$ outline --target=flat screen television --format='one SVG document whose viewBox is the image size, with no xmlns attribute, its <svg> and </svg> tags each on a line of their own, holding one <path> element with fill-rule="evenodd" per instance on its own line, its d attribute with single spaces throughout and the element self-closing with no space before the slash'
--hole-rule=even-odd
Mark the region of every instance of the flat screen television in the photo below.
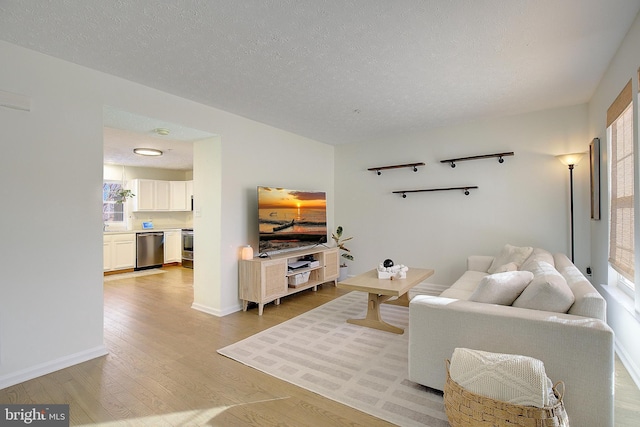
<svg viewBox="0 0 640 427">
<path fill-rule="evenodd" d="M 265 254 L 276 253 L 313 246 L 327 242 L 326 199 L 326 193 L 318 191 L 306 191 L 260 186 L 256 189 L 258 194 L 259 254 Z"/>
</svg>

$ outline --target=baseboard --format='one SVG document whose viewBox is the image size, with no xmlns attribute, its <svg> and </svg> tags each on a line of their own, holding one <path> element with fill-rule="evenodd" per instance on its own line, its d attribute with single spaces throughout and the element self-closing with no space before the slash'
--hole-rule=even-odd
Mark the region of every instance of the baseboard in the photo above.
<svg viewBox="0 0 640 427">
<path fill-rule="evenodd" d="M 191 308 L 205 313 L 219 317 L 222 317 L 242 310 L 242 307 L 239 305 L 222 310 L 217 309 L 199 304 L 194 302 L 191 307 Z"/>
<path fill-rule="evenodd" d="M 637 387 L 640 388 L 640 367 L 636 362 L 639 352 L 637 344 L 637 337 L 640 332 L 640 314 L 635 311 L 633 299 L 615 286 L 599 285 L 600 290 L 607 302 L 607 323 L 613 328 L 615 335 L 615 340 L 614 345 L 615 351 Z"/>
<path fill-rule="evenodd" d="M 53 372 L 99 357 L 107 355 L 108 351 L 104 345 L 91 349 L 60 358 L 9 374 L 0 376 L 0 390 Z"/>
<path fill-rule="evenodd" d="M 640 368 L 636 364 L 632 357 L 628 353 L 623 346 L 616 337 L 614 347 L 615 345 L 615 351 L 618 356 L 634 382 L 640 390 Z"/>
</svg>

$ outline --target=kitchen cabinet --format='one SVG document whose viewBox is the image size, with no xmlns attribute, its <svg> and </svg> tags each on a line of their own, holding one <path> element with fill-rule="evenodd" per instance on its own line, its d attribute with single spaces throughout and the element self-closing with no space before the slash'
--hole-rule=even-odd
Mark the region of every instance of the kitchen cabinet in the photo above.
<svg viewBox="0 0 640 427">
<path fill-rule="evenodd" d="M 191 211 L 192 181 L 171 181 L 140 179 L 136 179 L 132 181 L 131 189 L 135 195 L 133 199 L 133 211 Z"/>
<path fill-rule="evenodd" d="M 133 211 L 157 211 L 161 210 L 168 211 L 170 199 L 169 196 L 170 187 L 168 181 L 140 179 L 136 179 L 132 181 L 132 190 L 135 195 L 133 198 Z"/>
<path fill-rule="evenodd" d="M 168 230 L 164 231 L 164 263 L 166 264 L 170 263 L 181 262 L 181 257 L 182 253 L 181 249 L 181 229 L 177 229 L 175 230 Z"/>
<path fill-rule="evenodd" d="M 155 187 L 155 210 L 160 211 L 166 211 L 170 210 L 170 181 L 163 181 L 157 180 L 154 181 Z"/>
<path fill-rule="evenodd" d="M 115 233 L 113 234 L 104 234 L 103 243 L 103 265 L 104 271 L 110 271 L 135 268 L 136 256 L 136 233 Z"/>
<path fill-rule="evenodd" d="M 191 179 L 190 181 L 186 181 L 187 201 L 187 210 L 191 210 L 191 205 L 193 198 L 193 182 Z"/>
<path fill-rule="evenodd" d="M 132 185 L 132 190 L 135 195 L 133 198 L 133 211 L 140 211 L 155 210 L 155 182 L 152 180 L 144 180 L 140 179 L 138 180 L 133 180 Z"/>
<path fill-rule="evenodd" d="M 193 181 L 170 181 L 170 211 L 191 211 L 191 199 L 193 191 Z"/>
</svg>

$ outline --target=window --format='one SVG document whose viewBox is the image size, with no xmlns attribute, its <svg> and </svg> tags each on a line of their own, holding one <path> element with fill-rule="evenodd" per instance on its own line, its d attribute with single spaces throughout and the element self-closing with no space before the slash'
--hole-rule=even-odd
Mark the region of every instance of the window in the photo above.
<svg viewBox="0 0 640 427">
<path fill-rule="evenodd" d="M 124 223 L 124 205 L 120 202 L 120 198 L 118 195 L 118 191 L 122 189 L 121 183 L 112 181 L 105 181 L 103 184 L 103 222 L 108 223 Z"/>
<path fill-rule="evenodd" d="M 610 223 L 609 262 L 612 268 L 622 276 L 618 282 L 623 287 L 633 288 L 634 276 L 634 161 L 633 124 L 633 113 L 630 81 L 616 99 L 607 112 L 607 130 L 610 147 Z"/>
</svg>

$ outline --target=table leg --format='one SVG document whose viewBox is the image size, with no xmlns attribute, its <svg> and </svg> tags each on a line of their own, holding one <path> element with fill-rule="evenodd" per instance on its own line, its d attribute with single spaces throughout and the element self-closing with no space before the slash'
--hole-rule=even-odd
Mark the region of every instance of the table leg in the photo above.
<svg viewBox="0 0 640 427">
<path fill-rule="evenodd" d="M 410 302 L 408 296 L 408 292 L 400 296 L 395 299 L 391 300 L 385 302 L 386 304 L 402 306 L 408 307 Z"/>
<path fill-rule="evenodd" d="M 380 295 L 373 293 L 369 293 L 369 299 L 366 317 L 363 319 L 348 319 L 347 322 L 353 324 L 381 330 L 394 333 L 401 334 L 405 333 L 403 329 L 389 324 L 383 321 L 380 314 L 380 305 L 391 297 L 387 295 Z"/>
</svg>

